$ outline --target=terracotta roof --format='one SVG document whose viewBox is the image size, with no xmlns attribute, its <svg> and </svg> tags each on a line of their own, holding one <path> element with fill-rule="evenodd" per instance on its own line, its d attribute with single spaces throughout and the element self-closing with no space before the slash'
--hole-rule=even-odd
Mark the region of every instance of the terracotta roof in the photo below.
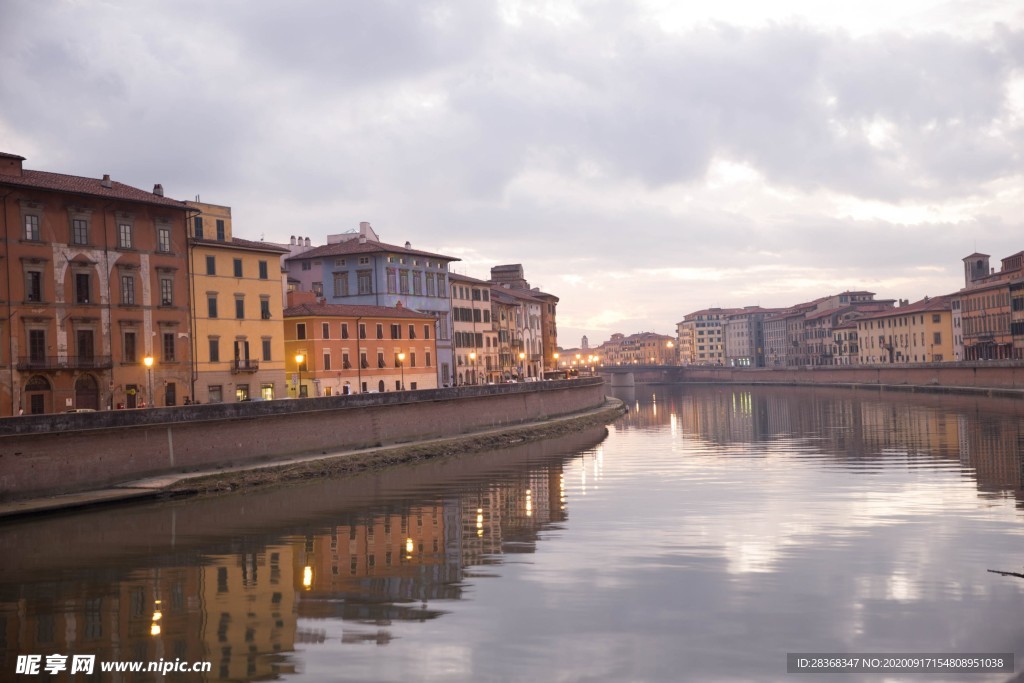
<svg viewBox="0 0 1024 683">
<path fill-rule="evenodd" d="M 863 315 L 855 320 L 864 320 L 886 318 L 931 311 L 938 311 L 951 310 L 951 301 L 954 295 L 943 295 L 924 299 L 917 302 L 899 307 L 887 309 L 881 312 Z"/>
<path fill-rule="evenodd" d="M 542 301 L 534 296 L 527 290 L 508 288 L 503 287 L 499 285 L 494 285 L 491 290 L 492 292 L 492 297 L 496 296 L 514 299 L 515 300 L 525 300 L 529 302 L 540 304 Z"/>
<path fill-rule="evenodd" d="M 450 272 L 448 275 L 448 279 L 452 281 L 466 282 L 468 283 L 482 285 L 489 285 L 493 284 L 487 281 L 474 278 L 461 274 Z"/>
<path fill-rule="evenodd" d="M 455 257 L 442 255 L 430 252 L 408 249 L 402 246 L 388 244 L 369 240 L 362 242 L 356 237 L 343 242 L 323 245 L 295 255 L 286 260 L 300 260 L 340 255 L 374 253 L 391 253 L 404 254 L 441 259 L 448 261 L 458 261 L 462 260 Z"/>
<path fill-rule="evenodd" d="M 433 316 L 405 308 L 363 305 L 312 303 L 305 303 L 285 308 L 283 313 L 284 317 L 306 317 L 310 316 L 323 317 L 363 317 L 433 319 Z"/>
<path fill-rule="evenodd" d="M 189 238 L 194 244 L 206 246 L 235 247 L 278 253 L 288 253 L 289 249 L 281 246 L 275 243 L 247 240 L 233 237 L 230 241 L 221 241 L 213 239 L 199 238 Z"/>
<path fill-rule="evenodd" d="M 78 194 L 157 205 L 184 210 L 188 209 L 184 202 L 161 196 L 115 181 L 110 181 L 110 187 L 104 187 L 100 179 L 24 169 L 20 176 L 0 175 L 0 185 L 13 185 L 22 187 Z M 22 158 L 15 155 L 4 155 L 8 158 Z"/>
</svg>

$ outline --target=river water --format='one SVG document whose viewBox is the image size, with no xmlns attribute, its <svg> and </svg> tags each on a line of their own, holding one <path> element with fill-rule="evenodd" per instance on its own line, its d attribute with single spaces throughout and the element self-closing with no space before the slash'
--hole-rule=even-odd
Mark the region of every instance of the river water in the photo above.
<svg viewBox="0 0 1024 683">
<path fill-rule="evenodd" d="M 125 506 L 0 523 L 0 680 L 207 681 L 581 681 L 1014 680 L 1014 674 L 787 674 L 787 653 L 1015 654 L 1018 672 L 1024 662 L 1024 577 L 1024 460 L 1024 401 L 841 390 L 694 386 L 623 389 L 630 412 L 615 424 L 548 441 L 348 478 L 261 489 L 249 493 Z M 15 677 L 19 655 L 52 655 L 93 654 L 95 670 L 109 662 L 209 663 L 210 673 L 68 675 L 64 672 Z"/>
</svg>

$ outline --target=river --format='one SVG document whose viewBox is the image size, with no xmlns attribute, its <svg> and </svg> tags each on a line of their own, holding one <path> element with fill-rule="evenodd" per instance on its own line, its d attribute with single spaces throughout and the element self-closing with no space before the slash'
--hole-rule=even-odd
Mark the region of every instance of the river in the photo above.
<svg viewBox="0 0 1024 683">
<path fill-rule="evenodd" d="M 648 386 L 622 391 L 630 413 L 608 427 L 494 452 L 456 457 L 338 480 L 323 480 L 217 496 L 125 505 L 0 523 L 0 680 L 285 681 L 781 681 L 1015 680 L 1012 672 L 787 674 L 787 653 L 833 653 L 852 656 L 1015 655 L 1018 671 L 1024 660 L 1024 546 L 1024 401 L 838 389 Z M 209 665 L 209 673 L 97 673 L 104 663 L 135 661 L 170 666 Z M 93 656 L 94 677 L 68 675 L 74 654 Z M 13 676 L 28 655 L 38 655 L 39 675 Z"/>
</svg>

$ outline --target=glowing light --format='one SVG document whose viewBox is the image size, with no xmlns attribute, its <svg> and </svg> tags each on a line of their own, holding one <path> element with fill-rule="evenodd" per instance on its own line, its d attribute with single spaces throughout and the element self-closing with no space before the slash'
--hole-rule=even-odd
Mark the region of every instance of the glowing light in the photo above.
<svg viewBox="0 0 1024 683">
<path fill-rule="evenodd" d="M 311 566 L 305 566 L 303 570 L 303 574 L 302 583 L 305 589 L 309 590 L 311 588 L 313 580 L 313 572 Z"/>
<path fill-rule="evenodd" d="M 412 538 L 406 538 L 405 549 L 408 554 L 412 553 L 414 549 L 414 543 Z"/>
</svg>

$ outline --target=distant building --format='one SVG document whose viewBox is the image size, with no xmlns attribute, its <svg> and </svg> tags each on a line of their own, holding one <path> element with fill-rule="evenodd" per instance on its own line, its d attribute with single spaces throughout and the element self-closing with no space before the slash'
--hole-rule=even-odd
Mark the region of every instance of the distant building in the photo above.
<svg viewBox="0 0 1024 683">
<path fill-rule="evenodd" d="M 951 296 L 940 296 L 931 298 L 927 297 L 915 303 L 901 302 L 901 306 L 873 314 L 866 314 L 856 319 L 860 364 L 881 364 L 951 362 L 955 360 L 954 351 Z"/>
<path fill-rule="evenodd" d="M 959 304 L 965 360 L 987 360 L 1024 359 L 1024 250 L 1002 259 L 1000 271 L 995 271 L 989 264 L 990 255 L 975 253 L 964 258 L 965 286 L 955 297 Z"/>
<path fill-rule="evenodd" d="M 724 324 L 728 315 L 735 313 L 743 309 L 731 309 L 711 308 L 693 312 L 684 316 L 684 320 L 677 323 L 677 339 L 679 362 L 685 365 L 723 365 L 725 359 Z"/>
<path fill-rule="evenodd" d="M 529 364 L 537 369 L 536 376 L 540 377 L 545 368 L 554 368 L 555 359 L 554 355 L 558 350 L 557 331 L 557 306 L 559 297 L 543 291 L 538 287 L 531 287 L 525 277 L 522 264 L 508 264 L 491 267 L 491 282 L 507 290 L 516 290 L 528 293 L 532 301 L 539 302 L 539 308 L 534 312 L 539 315 L 537 333 L 527 333 L 524 338 L 537 338 L 539 343 L 533 348 L 522 351 L 530 355 Z M 528 322 L 532 325 L 532 318 L 527 318 Z"/>
<path fill-rule="evenodd" d="M 457 384 L 482 384 L 500 379 L 498 333 L 492 321 L 491 283 L 466 276 L 453 273 L 449 276 L 455 364 L 455 378 Z"/>
</svg>

